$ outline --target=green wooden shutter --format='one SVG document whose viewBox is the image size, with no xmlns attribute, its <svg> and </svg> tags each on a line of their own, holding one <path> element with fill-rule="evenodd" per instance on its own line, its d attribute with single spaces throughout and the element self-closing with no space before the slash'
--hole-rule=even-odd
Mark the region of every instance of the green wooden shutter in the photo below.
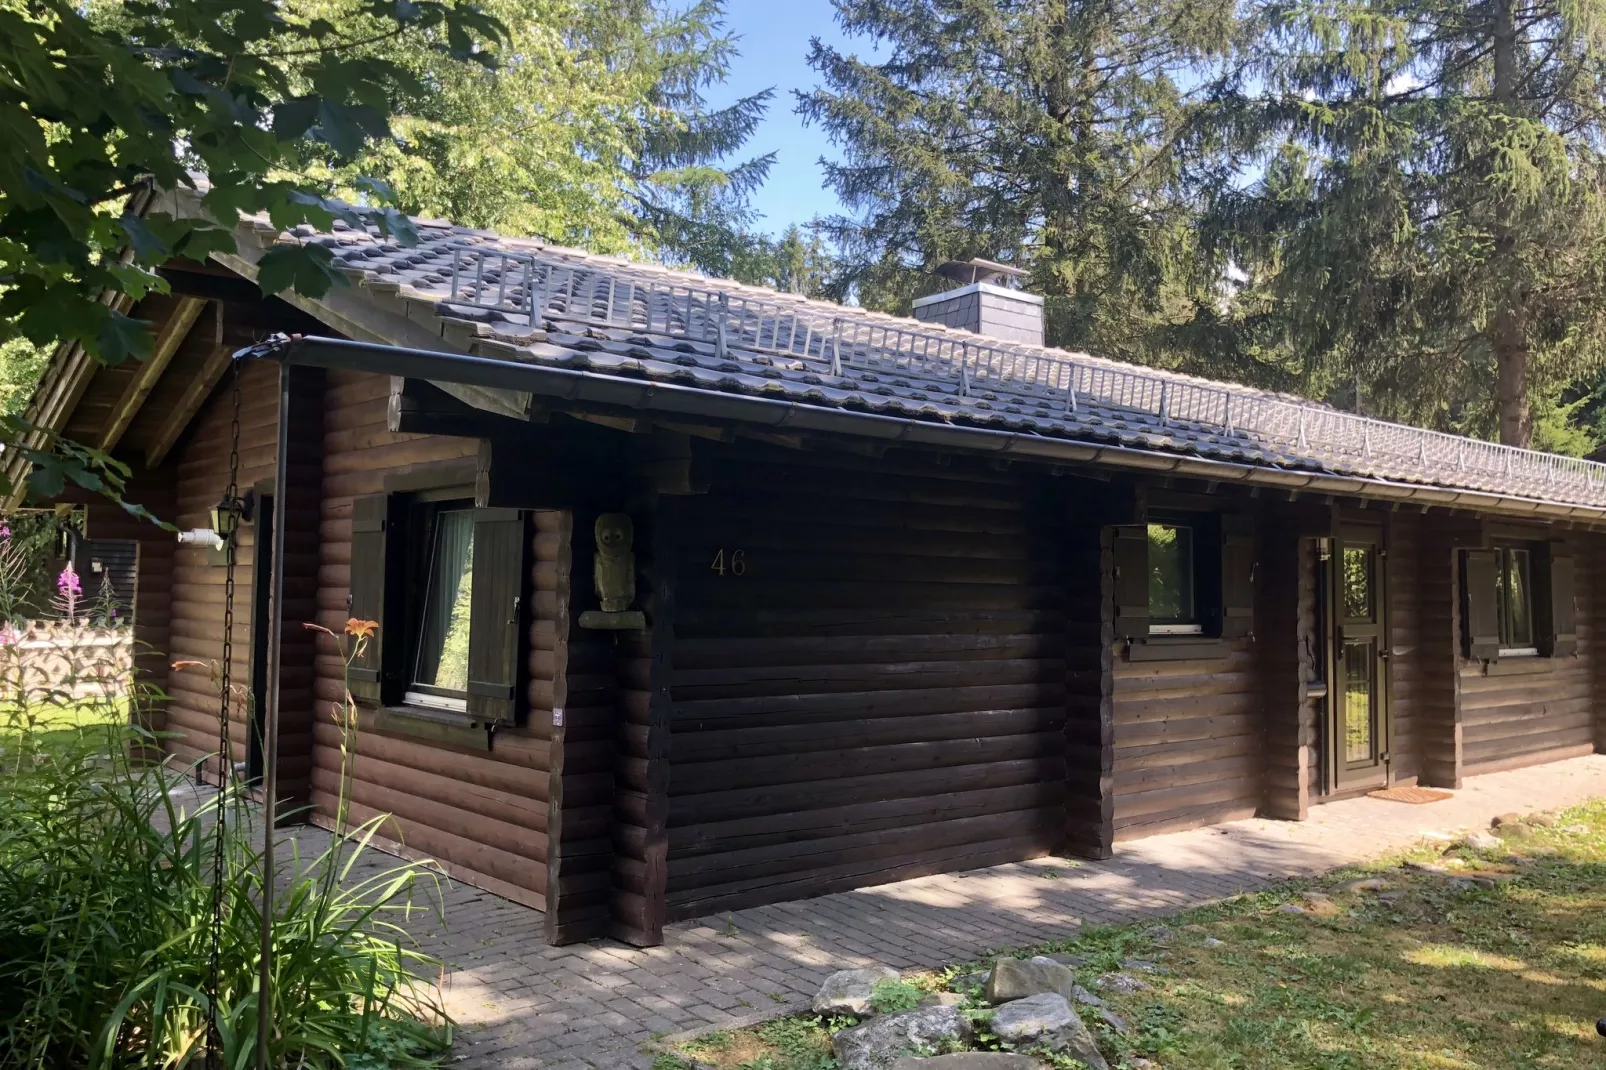
<svg viewBox="0 0 1606 1070">
<path fill-rule="evenodd" d="M 1564 544 L 1551 543 L 1540 557 L 1545 567 L 1535 584 L 1538 643 L 1541 654 L 1550 657 L 1571 657 L 1577 653 L 1575 582 L 1575 560 Z"/>
<path fill-rule="evenodd" d="M 1463 555 L 1463 627 L 1466 656 L 1475 659 L 1497 659 L 1500 649 L 1497 591 L 1498 555 L 1494 550 L 1466 550 Z"/>
<path fill-rule="evenodd" d="M 1146 638 L 1149 633 L 1149 618 L 1148 536 L 1146 525 L 1115 526 L 1112 544 L 1114 573 L 1115 631 L 1119 638 Z"/>
<path fill-rule="evenodd" d="M 519 682 L 518 660 L 527 557 L 526 513 L 510 509 L 477 509 L 475 515 L 468 665 L 467 708 L 470 717 L 487 723 L 514 724 L 521 705 L 516 690 Z"/>
<path fill-rule="evenodd" d="M 355 497 L 353 501 L 348 613 L 353 618 L 380 622 L 381 627 L 349 669 L 349 685 L 353 698 L 364 703 L 381 702 L 382 645 L 386 642 L 385 597 L 386 555 L 389 521 L 389 495 L 379 494 Z"/>
<path fill-rule="evenodd" d="M 1250 636 L 1253 632 L 1255 547 L 1252 523 L 1249 517 L 1227 515 L 1221 518 L 1221 605 L 1220 634 L 1224 639 Z"/>
</svg>

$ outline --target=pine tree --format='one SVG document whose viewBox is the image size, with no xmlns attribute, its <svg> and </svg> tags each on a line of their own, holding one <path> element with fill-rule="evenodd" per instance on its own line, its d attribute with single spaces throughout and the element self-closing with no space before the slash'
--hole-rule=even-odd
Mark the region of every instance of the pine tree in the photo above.
<svg viewBox="0 0 1606 1070">
<path fill-rule="evenodd" d="M 1140 0 L 1119 4 L 1062 0 L 836 0 L 838 19 L 847 33 L 871 37 L 879 50 L 872 60 L 814 41 L 809 59 L 825 85 L 799 97 L 799 112 L 828 131 L 844 158 L 825 164 L 827 182 L 852 212 L 827 222 L 827 235 L 842 249 L 844 278 L 866 305 L 904 312 L 913 297 L 945 286 L 926 272 L 946 260 L 986 256 L 1029 268 L 1031 288 L 1045 295 L 1050 342 L 1119 357 L 1174 365 L 1191 363 L 1192 333 L 1208 329 L 1217 312 L 1219 273 L 1197 255 L 1193 226 L 1216 155 L 1209 128 L 1197 122 L 1233 40 L 1236 10 L 1230 0 Z"/>
<path fill-rule="evenodd" d="M 1239 102 L 1221 114 L 1231 126 L 1254 136 L 1261 154 L 1242 163 L 1259 181 L 1223 197 L 1214 221 L 1234 259 L 1251 277 L 1241 299 L 1263 311 L 1264 342 L 1296 359 L 1307 380 L 1373 412 L 1484 433 L 1527 446 L 1534 428 L 1533 399 L 1554 396 L 1565 381 L 1603 362 L 1606 350 L 1606 161 L 1601 154 L 1606 102 L 1606 4 L 1596 0 L 1356 0 L 1280 0 L 1255 10 L 1254 57 Z"/>
</svg>

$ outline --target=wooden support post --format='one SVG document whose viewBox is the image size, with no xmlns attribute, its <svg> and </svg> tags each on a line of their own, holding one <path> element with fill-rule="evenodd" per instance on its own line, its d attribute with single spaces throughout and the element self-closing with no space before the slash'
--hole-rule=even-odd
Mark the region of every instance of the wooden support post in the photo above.
<svg viewBox="0 0 1606 1070">
<path fill-rule="evenodd" d="M 1315 785 L 1316 719 L 1306 682 L 1315 677 L 1314 659 L 1320 656 L 1321 639 L 1316 609 L 1316 568 L 1314 542 L 1281 524 L 1263 524 L 1257 555 L 1255 620 L 1257 672 L 1260 678 L 1262 701 L 1262 815 L 1298 821 L 1306 817 Z"/>
<path fill-rule="evenodd" d="M 622 752 L 618 757 L 618 783 L 622 802 L 615 813 L 631 815 L 620 830 L 628 849 L 616 859 L 612 936 L 639 947 L 662 944 L 666 910 L 669 784 L 669 752 L 675 629 L 677 500 L 663 495 L 651 500 L 645 544 L 638 542 L 638 567 L 643 574 L 648 631 L 622 637 L 619 682 Z"/>
<path fill-rule="evenodd" d="M 553 664 L 549 735 L 548 846 L 545 929 L 550 944 L 568 944 L 603 935 L 608 931 L 613 887 L 614 849 L 611 834 L 615 801 L 615 649 L 611 635 L 578 629 L 578 616 L 588 606 L 592 584 L 591 532 L 596 512 L 545 510 L 536 512 L 537 570 L 548 565 L 554 572 L 551 591 L 538 590 L 534 629 L 538 641 L 551 643 Z"/>
<path fill-rule="evenodd" d="M 1114 823 L 1114 733 L 1113 690 L 1115 633 L 1114 614 L 1114 528 L 1089 525 L 1089 518 L 1072 510 L 1068 518 L 1067 567 L 1066 725 L 1065 729 L 1066 789 L 1064 848 L 1068 854 L 1094 859 L 1109 858 L 1113 851 Z"/>
<path fill-rule="evenodd" d="M 1418 579 L 1420 635 L 1418 639 L 1422 660 L 1422 686 L 1415 702 L 1421 753 L 1420 784 L 1451 789 L 1460 788 L 1463 774 L 1463 731 L 1460 687 L 1461 641 L 1460 553 L 1456 546 L 1472 538 L 1465 522 L 1429 517 L 1421 523 L 1420 543 L 1414 561 L 1396 562 L 1399 567 L 1414 568 Z"/>
</svg>

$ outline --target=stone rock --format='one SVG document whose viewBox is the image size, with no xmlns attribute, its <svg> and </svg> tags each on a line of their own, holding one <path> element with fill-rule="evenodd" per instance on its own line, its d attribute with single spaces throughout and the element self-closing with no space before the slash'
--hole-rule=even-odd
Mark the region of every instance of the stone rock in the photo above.
<svg viewBox="0 0 1606 1070">
<path fill-rule="evenodd" d="M 1341 886 L 1340 891 L 1352 893 L 1362 892 L 1375 893 L 1388 891 L 1393 887 L 1386 879 L 1374 877 L 1372 878 L 1363 878 L 1350 881 Z"/>
<path fill-rule="evenodd" d="M 1591 831 L 1590 825 L 1582 824 L 1571 824 L 1560 828 L 1561 832 L 1572 835 L 1588 835 Z"/>
<path fill-rule="evenodd" d="M 1101 987 L 1122 993 L 1131 993 L 1148 989 L 1148 985 L 1128 974 L 1116 972 L 1103 975 L 1097 979 L 1097 984 Z"/>
<path fill-rule="evenodd" d="M 1009 958 L 997 959 L 987 981 L 984 994 L 987 1001 L 996 1004 L 1045 993 L 1063 993 L 1074 982 L 1071 972 L 1066 966 L 1047 957 L 1038 956 L 1028 960 Z"/>
<path fill-rule="evenodd" d="M 1278 910 L 1283 913 L 1298 915 L 1304 915 L 1308 913 L 1306 909 L 1301 905 L 1289 903 L 1279 905 Z"/>
<path fill-rule="evenodd" d="M 995 1011 L 989 1029 L 1001 1039 L 1014 1043 L 1035 1041 L 1047 1034 L 1054 1034 L 1066 1028 L 1076 1016 L 1064 996 L 1057 993 L 1044 993 L 1005 1003 Z"/>
<path fill-rule="evenodd" d="M 1109 1070 L 1109 1065 L 1080 1017 L 1073 1014 L 1071 1020 L 1063 1029 L 1043 1040 L 1050 1050 L 1067 1052 L 1079 1060 L 1091 1070 Z"/>
<path fill-rule="evenodd" d="M 1535 827 L 1544 828 L 1550 828 L 1555 826 L 1556 820 L 1554 816 L 1550 814 L 1542 812 L 1534 812 L 1525 816 L 1525 823 Z"/>
<path fill-rule="evenodd" d="M 1107 1006 L 1104 1000 L 1093 994 L 1085 988 L 1078 984 L 1072 984 L 1071 989 L 1071 998 L 1080 1004 L 1093 1007 L 1100 1008 Z"/>
<path fill-rule="evenodd" d="M 977 971 L 956 976 L 949 984 L 955 991 L 967 991 L 973 987 L 984 987 L 989 977 L 989 971 Z"/>
<path fill-rule="evenodd" d="M 1085 965 L 1087 961 L 1086 956 L 1070 953 L 1055 953 L 1046 957 L 1073 970 L 1080 968 Z"/>
<path fill-rule="evenodd" d="M 1139 1057 L 1132 1057 L 1129 1061 L 1132 1070 L 1156 1070 L 1157 1064 L 1145 1058 Z"/>
<path fill-rule="evenodd" d="M 1128 959 L 1123 961 L 1122 966 L 1123 970 L 1134 972 L 1155 973 L 1165 972 L 1160 966 L 1153 962 L 1140 959 Z"/>
<path fill-rule="evenodd" d="M 1449 870 L 1444 864 L 1428 863 L 1413 861 L 1407 861 L 1406 868 L 1416 871 L 1441 876 L 1449 874 Z"/>
<path fill-rule="evenodd" d="M 891 1064 L 891 1070 L 1041 1070 L 1041 1064 L 1035 1059 L 1024 1054 L 995 1052 L 964 1052 L 931 1057 L 903 1057 Z"/>
<path fill-rule="evenodd" d="M 1524 839 L 1534 835 L 1536 830 L 1528 824 L 1519 822 L 1500 826 L 1499 832 L 1502 837 L 1513 839 Z"/>
<path fill-rule="evenodd" d="M 1325 918 L 1335 917 L 1343 913 L 1342 908 L 1328 896 L 1322 893 L 1313 891 L 1304 893 L 1302 897 L 1305 912 L 1314 916 Z"/>
<path fill-rule="evenodd" d="M 1509 825 L 1520 824 L 1524 820 L 1521 814 L 1513 812 L 1508 812 L 1496 816 L 1491 820 L 1491 828 L 1501 828 Z"/>
<path fill-rule="evenodd" d="M 1226 946 L 1226 942 L 1212 936 L 1207 935 L 1203 938 L 1202 942 L 1205 947 L 1216 948 Z"/>
<path fill-rule="evenodd" d="M 898 971 L 885 967 L 837 971 L 826 978 L 811 1004 L 813 1012 L 819 1014 L 849 1014 L 861 1017 L 872 1013 L 871 998 L 874 987 L 878 982 L 899 979 Z"/>
<path fill-rule="evenodd" d="M 1479 852 L 1499 851 L 1502 846 L 1502 841 L 1491 833 L 1480 831 L 1475 831 L 1466 834 L 1453 842 L 1448 850 L 1464 849 Z"/>
<path fill-rule="evenodd" d="M 935 992 L 927 995 L 921 999 L 919 1006 L 923 1007 L 936 1006 L 948 1006 L 955 1007 L 963 1003 L 965 997 L 961 993 L 951 992 Z"/>
<path fill-rule="evenodd" d="M 1145 930 L 1145 935 L 1156 944 L 1168 944 L 1175 938 L 1172 930 L 1166 926 L 1156 925 Z"/>
<path fill-rule="evenodd" d="M 1102 1009 L 1098 1012 L 1100 1018 L 1112 1029 L 1119 1034 L 1125 1036 L 1130 1034 L 1130 1027 L 1124 1018 L 1108 1009 Z"/>
<path fill-rule="evenodd" d="M 887 1070 L 899 1059 L 915 1049 L 936 1047 L 946 1041 L 961 1038 L 969 1032 L 968 1024 L 955 1007 L 933 1006 L 874 1017 L 862 1024 L 837 1033 L 832 1040 L 833 1051 L 842 1070 Z"/>
</svg>

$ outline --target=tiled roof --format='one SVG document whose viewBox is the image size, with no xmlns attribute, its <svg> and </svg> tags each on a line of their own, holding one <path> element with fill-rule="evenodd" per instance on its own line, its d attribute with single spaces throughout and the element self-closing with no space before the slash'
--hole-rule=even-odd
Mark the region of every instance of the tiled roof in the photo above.
<svg viewBox="0 0 1606 1070">
<path fill-rule="evenodd" d="M 1277 468 L 1473 491 L 1568 505 L 1606 508 L 1606 465 L 1358 417 L 1294 397 L 1037 346 L 997 342 L 974 333 L 432 221 L 419 221 L 420 242 L 411 247 L 337 223 L 332 234 L 301 227 L 290 237 L 327 246 L 352 280 L 373 290 L 434 303 L 438 316 L 474 323 L 481 350 L 523 362 L 862 412 Z M 271 226 L 258 221 L 254 228 L 272 241 Z"/>
</svg>

